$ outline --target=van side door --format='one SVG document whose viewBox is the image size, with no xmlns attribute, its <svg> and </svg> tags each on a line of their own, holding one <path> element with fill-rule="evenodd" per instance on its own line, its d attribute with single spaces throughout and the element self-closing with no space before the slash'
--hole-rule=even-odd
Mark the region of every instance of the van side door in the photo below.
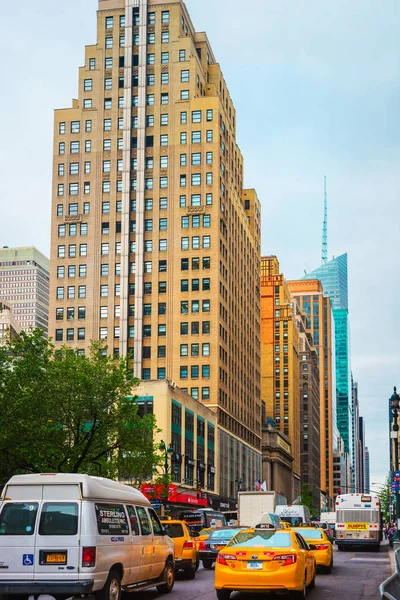
<svg viewBox="0 0 400 600">
<path fill-rule="evenodd" d="M 147 508 L 153 528 L 153 577 L 157 577 L 161 576 L 165 566 L 169 549 L 166 538 L 163 532 L 163 528 L 153 508 Z"/>
<path fill-rule="evenodd" d="M 144 506 L 139 506 L 135 506 L 139 521 L 141 535 L 142 549 L 142 554 L 141 567 L 139 581 L 144 581 L 156 577 L 153 573 L 153 534 L 150 520 L 148 515 Z"/>
<path fill-rule="evenodd" d="M 130 562 L 131 574 L 129 583 L 134 583 L 141 580 L 142 555 L 143 543 L 142 537 L 140 532 L 139 523 L 135 507 L 131 505 L 126 505 L 131 531 L 131 555 Z"/>
</svg>

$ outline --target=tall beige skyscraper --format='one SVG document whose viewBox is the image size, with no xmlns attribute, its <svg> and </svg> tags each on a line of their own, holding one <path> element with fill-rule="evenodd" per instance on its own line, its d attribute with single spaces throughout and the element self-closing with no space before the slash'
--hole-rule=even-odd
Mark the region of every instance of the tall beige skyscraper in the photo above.
<svg viewBox="0 0 400 600">
<path fill-rule="evenodd" d="M 260 399 L 260 313 L 259 284 L 260 238 L 260 204 L 254 190 L 243 190 L 243 158 L 236 142 L 236 113 L 224 79 L 205 33 L 196 33 L 184 3 L 179 0 L 99 0 L 97 44 L 85 47 L 85 65 L 79 70 L 79 95 L 70 108 L 55 111 L 52 225 L 50 334 L 58 344 L 69 342 L 84 353 L 91 339 L 106 338 L 110 352 L 131 356 L 134 373 L 144 380 L 167 378 L 218 413 L 220 458 L 225 464 L 220 494 L 234 497 L 239 479 L 250 487 L 260 475 L 261 416 Z"/>
<path fill-rule="evenodd" d="M 49 259 L 34 247 L 17 247 L 11 248 L 4 246 L 0 251 L 0 301 L 6 301 L 8 311 L 17 325 L 16 329 L 26 331 L 37 327 L 43 329 L 47 334 L 48 328 L 49 294 Z"/>
</svg>

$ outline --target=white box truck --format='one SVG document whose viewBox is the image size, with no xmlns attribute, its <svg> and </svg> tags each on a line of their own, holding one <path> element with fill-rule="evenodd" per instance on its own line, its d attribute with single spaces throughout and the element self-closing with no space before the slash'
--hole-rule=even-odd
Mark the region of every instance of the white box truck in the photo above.
<svg viewBox="0 0 400 600">
<path fill-rule="evenodd" d="M 285 496 L 274 491 L 246 491 L 238 493 L 238 520 L 240 525 L 254 526 L 261 522 L 263 514 L 267 513 L 276 514 L 276 505 L 287 504 L 287 500 Z"/>
</svg>

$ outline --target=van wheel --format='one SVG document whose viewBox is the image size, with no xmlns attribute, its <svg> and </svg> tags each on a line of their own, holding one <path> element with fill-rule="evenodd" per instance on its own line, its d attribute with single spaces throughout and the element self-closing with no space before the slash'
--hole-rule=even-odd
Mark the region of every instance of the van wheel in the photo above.
<svg viewBox="0 0 400 600">
<path fill-rule="evenodd" d="M 110 571 L 107 581 L 102 590 L 95 592 L 95 596 L 96 600 L 121 600 L 121 580 L 119 574 L 115 571 Z"/>
<path fill-rule="evenodd" d="M 174 563 L 168 558 L 163 574 L 163 578 L 166 582 L 162 584 L 155 587 L 159 593 L 170 593 L 174 587 L 175 577 Z"/>
<path fill-rule="evenodd" d="M 204 570 L 205 569 L 211 569 L 214 561 L 212 560 L 203 560 L 202 562 Z"/>
</svg>

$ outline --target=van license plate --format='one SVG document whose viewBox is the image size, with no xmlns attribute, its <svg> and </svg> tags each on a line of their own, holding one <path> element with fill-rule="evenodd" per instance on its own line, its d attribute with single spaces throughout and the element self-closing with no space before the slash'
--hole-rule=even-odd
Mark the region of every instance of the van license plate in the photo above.
<svg viewBox="0 0 400 600">
<path fill-rule="evenodd" d="M 258 561 L 259 562 L 249 562 L 247 563 L 247 567 L 248 569 L 257 570 L 262 570 L 262 562 Z"/>
<path fill-rule="evenodd" d="M 53 553 L 49 553 L 46 557 L 46 563 L 49 564 L 65 564 L 67 559 L 66 554 Z"/>
</svg>

